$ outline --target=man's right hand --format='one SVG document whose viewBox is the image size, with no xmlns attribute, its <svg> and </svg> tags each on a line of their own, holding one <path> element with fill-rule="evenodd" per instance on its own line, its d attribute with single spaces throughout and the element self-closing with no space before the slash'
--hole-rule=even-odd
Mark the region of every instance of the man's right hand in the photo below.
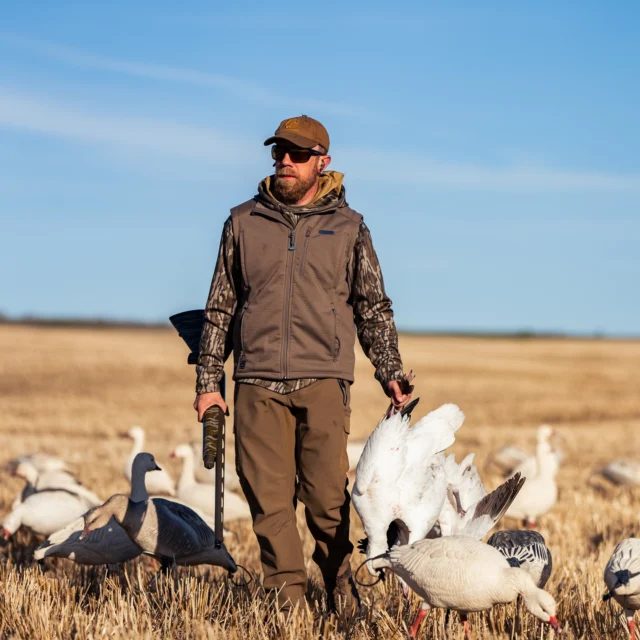
<svg viewBox="0 0 640 640">
<path fill-rule="evenodd" d="M 216 405 L 220 407 L 226 415 L 228 411 L 228 407 L 220 392 L 211 392 L 209 393 L 197 394 L 193 404 L 194 409 L 198 412 L 198 419 L 201 423 L 202 421 L 206 410 L 212 406 Z"/>
</svg>

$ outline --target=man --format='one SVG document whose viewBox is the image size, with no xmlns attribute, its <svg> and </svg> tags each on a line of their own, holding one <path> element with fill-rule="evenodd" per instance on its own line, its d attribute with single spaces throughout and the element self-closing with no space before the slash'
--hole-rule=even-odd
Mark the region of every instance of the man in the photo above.
<svg viewBox="0 0 640 640">
<path fill-rule="evenodd" d="M 307 524 L 316 542 L 313 558 L 323 575 L 330 608 L 355 612 L 359 604 L 350 569 L 349 512 L 347 441 L 350 416 L 350 386 L 354 378 L 354 346 L 356 329 L 361 345 L 376 369 L 375 375 L 397 409 L 405 405 L 410 397 L 399 355 L 391 302 L 385 293 L 379 264 L 363 217 L 346 204 L 342 173 L 325 171 L 331 162 L 328 133 L 321 123 L 305 115 L 284 120 L 264 145 L 272 145 L 275 173 L 261 181 L 257 196 L 233 209 L 224 226 L 218 258 L 208 299 L 198 365 L 195 408 L 201 421 L 206 409 L 215 404 L 227 411 L 219 389 L 225 359 L 234 352 L 236 468 L 252 513 L 253 527 L 260 547 L 265 589 L 285 611 L 304 599 L 307 582 L 302 546 L 296 526 L 295 508 L 298 498 L 305 506 Z"/>
</svg>

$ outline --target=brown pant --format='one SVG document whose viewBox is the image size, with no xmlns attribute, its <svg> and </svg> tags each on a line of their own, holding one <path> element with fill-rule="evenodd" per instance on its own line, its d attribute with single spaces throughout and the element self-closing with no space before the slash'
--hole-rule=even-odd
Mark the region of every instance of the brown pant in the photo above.
<svg viewBox="0 0 640 640">
<path fill-rule="evenodd" d="M 302 544 L 297 530 L 295 508 L 298 499 L 304 504 L 307 524 L 316 542 L 313 559 L 321 569 L 327 589 L 331 589 L 336 577 L 347 569 L 353 546 L 349 540 L 349 513 L 350 497 L 346 489 L 348 465 L 346 446 L 350 426 L 349 384 L 333 379 L 322 379 L 300 390 L 287 394 L 279 394 L 252 384 L 236 384 L 234 421 L 237 471 L 252 514 L 253 526 L 260 547 L 265 590 L 281 590 L 277 600 L 281 606 L 289 600 L 293 606 L 304 597 L 307 581 Z"/>
</svg>

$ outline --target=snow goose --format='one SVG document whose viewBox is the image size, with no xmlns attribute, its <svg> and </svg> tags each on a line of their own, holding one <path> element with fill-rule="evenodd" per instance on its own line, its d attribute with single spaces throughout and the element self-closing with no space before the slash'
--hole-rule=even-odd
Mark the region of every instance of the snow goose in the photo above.
<svg viewBox="0 0 640 640">
<path fill-rule="evenodd" d="M 195 465 L 193 448 L 189 444 L 178 445 L 169 456 L 173 458 L 182 458 L 183 466 L 177 489 L 177 497 L 186 505 L 200 510 L 209 516 L 214 516 L 214 491 L 212 485 L 196 482 L 194 475 L 194 469 Z M 250 517 L 250 510 L 248 504 L 239 496 L 231 492 L 225 492 L 224 508 L 225 522 Z M 225 481 L 225 491 L 227 486 Z"/>
<path fill-rule="evenodd" d="M 133 445 L 129 455 L 124 464 L 124 474 L 130 482 L 132 478 L 132 467 L 134 459 L 139 453 L 143 451 L 145 439 L 145 432 L 140 426 L 133 426 L 129 431 L 120 435 L 133 439 Z M 146 481 L 148 491 L 154 494 L 167 495 L 174 496 L 176 493 L 175 488 L 175 484 L 166 471 L 155 471 L 149 474 Z"/>
<path fill-rule="evenodd" d="M 81 538 L 84 527 L 84 517 L 81 516 L 63 528 L 50 535 L 47 540 L 34 550 L 34 559 L 40 561 L 47 557 L 57 557 L 69 559 L 79 564 L 90 565 L 116 564 L 125 562 L 134 558 L 142 553 L 141 549 L 132 541 L 124 530 L 112 517 L 106 525 L 93 531 Z"/>
<path fill-rule="evenodd" d="M 519 474 L 509 479 L 492 492 L 487 494 L 479 478 L 475 479 L 472 472 L 458 487 L 447 485 L 447 496 L 438 519 L 442 536 L 466 536 L 480 540 L 491 530 L 502 517 L 521 491 L 525 481 Z M 465 482 L 472 477 L 471 482 L 465 488 Z"/>
<path fill-rule="evenodd" d="M 143 452 L 137 455 L 133 464 L 131 490 L 130 496 L 119 494 L 114 495 L 103 504 L 88 511 L 84 516 L 85 524 L 81 539 L 92 531 L 105 526 L 113 516 L 135 544 L 139 546 L 143 553 L 159 558 L 166 565 L 188 565 L 209 564 L 223 567 L 233 573 L 238 568 L 224 545 L 217 546 L 214 532 L 192 509 L 181 504 L 160 498 L 149 498 L 145 485 L 145 473 L 160 469 L 151 454 Z"/>
<path fill-rule="evenodd" d="M 57 531 L 82 515 L 90 505 L 87 501 L 76 494 L 64 489 L 44 489 L 29 496 L 6 516 L 2 524 L 2 536 L 6 541 L 16 532 L 21 525 L 30 528 L 37 534 L 47 536 Z"/>
<path fill-rule="evenodd" d="M 621 485 L 640 486 L 640 462 L 633 460 L 616 460 L 611 462 L 597 472 L 611 482 L 617 485 Z"/>
<path fill-rule="evenodd" d="M 81 497 L 88 502 L 88 506 L 95 506 L 103 502 L 97 495 L 86 488 L 72 475 L 64 471 L 47 471 L 39 472 L 36 466 L 31 461 L 22 461 L 16 467 L 13 474 L 26 480 L 26 484 L 22 491 L 13 503 L 14 508 L 28 496 L 43 489 L 62 488 Z"/>
<path fill-rule="evenodd" d="M 370 558 L 388 550 L 387 532 L 393 522 L 404 532 L 403 541 L 410 542 L 424 538 L 433 527 L 441 511 L 446 496 L 446 480 L 443 466 L 444 456 L 438 454 L 455 442 L 455 433 L 464 422 L 464 414 L 456 405 L 446 404 L 428 414 L 410 428 L 410 412 L 415 406 L 415 401 L 398 414 L 383 418 L 369 438 L 357 466 L 355 483 L 352 495 L 353 504 L 362 521 L 367 538 L 366 554 Z M 375 573 L 374 569 L 368 564 L 369 572 Z"/>
<path fill-rule="evenodd" d="M 634 614 L 640 607 L 640 538 L 628 538 L 618 544 L 605 568 L 604 578 L 608 591 L 603 598 L 604 602 L 613 598 L 623 607 L 628 626 L 630 637 L 635 639 L 635 622 L 633 618 Z"/>
<path fill-rule="evenodd" d="M 544 537 L 536 531 L 517 530 L 495 532 L 488 540 L 488 544 L 500 551 L 512 567 L 521 568 L 528 573 L 539 588 L 544 588 L 552 572 L 552 555 L 546 544 Z"/>
<path fill-rule="evenodd" d="M 202 446 L 196 443 L 192 443 L 191 447 L 193 451 L 195 463 L 195 479 L 198 483 L 215 485 L 215 467 L 211 469 L 207 469 L 204 465 L 202 457 Z M 225 491 L 232 491 L 236 492 L 241 490 L 239 478 L 236 471 L 234 462 L 228 458 L 225 461 Z"/>
<path fill-rule="evenodd" d="M 419 626 L 427 611 L 432 608 L 445 608 L 460 612 L 465 628 L 465 638 L 469 637 L 468 613 L 491 609 L 494 605 L 512 602 L 522 594 L 525 606 L 534 616 L 558 629 L 555 600 L 549 593 L 538 588 L 526 571 L 511 567 L 503 555 L 496 549 L 486 544 L 467 537 L 452 536 L 430 540 L 425 538 L 410 545 L 397 546 L 372 561 L 376 569 L 387 568 L 400 577 L 424 600 L 411 627 L 409 637 L 416 637 Z"/>
<path fill-rule="evenodd" d="M 508 517 L 524 520 L 528 528 L 533 528 L 538 517 L 548 512 L 556 504 L 558 492 L 555 478 L 558 470 L 558 462 L 555 453 L 544 444 L 539 444 L 536 457 L 536 473 L 526 478 L 526 482 L 506 513 Z"/>
</svg>

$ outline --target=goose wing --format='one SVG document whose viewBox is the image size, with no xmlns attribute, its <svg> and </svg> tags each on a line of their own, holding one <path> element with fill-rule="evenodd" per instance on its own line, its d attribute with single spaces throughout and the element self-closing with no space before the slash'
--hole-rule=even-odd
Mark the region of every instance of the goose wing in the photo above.
<svg viewBox="0 0 640 640">
<path fill-rule="evenodd" d="M 161 545 L 171 550 L 171 556 L 176 557 L 191 555 L 215 543 L 215 533 L 192 509 L 185 505 L 155 497 L 152 501 L 156 509 L 158 524 L 158 540 Z"/>
</svg>

